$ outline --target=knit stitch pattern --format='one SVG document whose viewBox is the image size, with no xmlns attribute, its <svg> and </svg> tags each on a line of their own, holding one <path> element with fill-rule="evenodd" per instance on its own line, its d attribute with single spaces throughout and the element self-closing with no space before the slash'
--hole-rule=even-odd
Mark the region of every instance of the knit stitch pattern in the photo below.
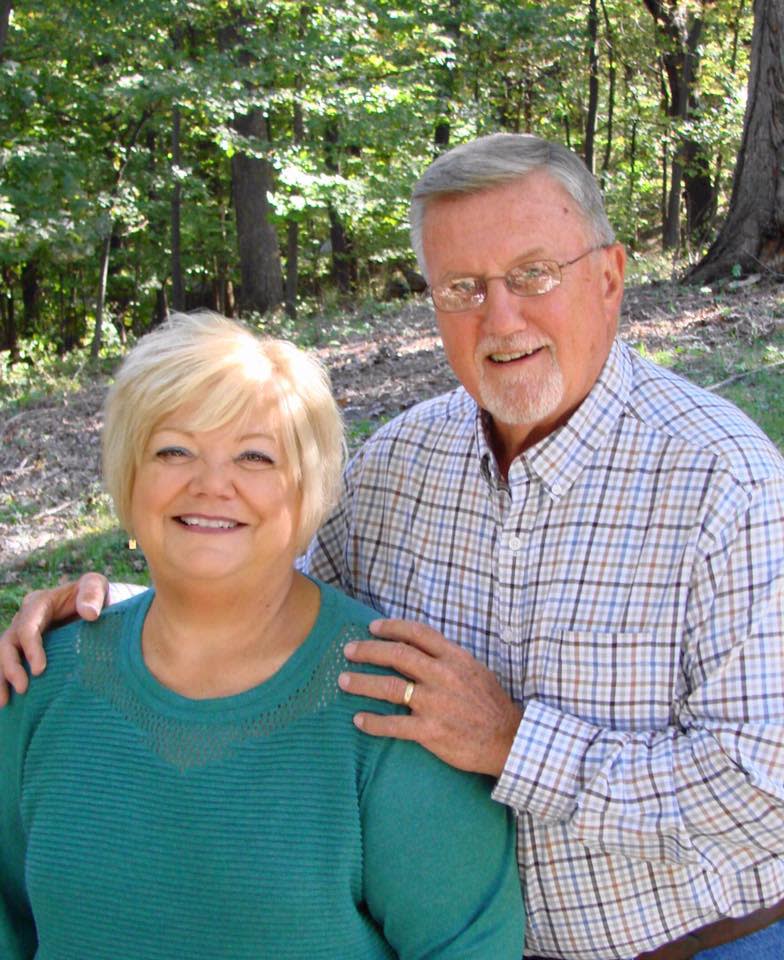
<svg viewBox="0 0 784 960">
<path fill-rule="evenodd" d="M 192 701 L 162 686 L 147 670 L 141 651 L 141 628 L 153 594 L 149 592 L 108 610 L 95 624 L 72 624 L 48 636 L 48 670 L 0 714 L 0 956 L 5 960 L 171 960 L 174 956 L 201 960 L 381 960 L 385 958 L 521 958 L 523 918 L 509 811 L 490 799 L 490 781 L 450 769 L 414 743 L 371 738 L 356 729 L 351 718 L 359 708 L 387 712 L 402 709 L 345 695 L 336 685 L 347 640 L 365 637 L 373 612 L 323 584 L 321 611 L 312 633 L 275 675 L 256 688 L 231 697 Z"/>
</svg>

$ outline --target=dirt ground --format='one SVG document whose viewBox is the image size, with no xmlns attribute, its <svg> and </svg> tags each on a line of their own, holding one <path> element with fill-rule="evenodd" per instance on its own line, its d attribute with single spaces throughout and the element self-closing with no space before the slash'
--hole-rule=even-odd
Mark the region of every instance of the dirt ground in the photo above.
<svg viewBox="0 0 784 960">
<path fill-rule="evenodd" d="M 43 399 L 8 418 L 0 427 L 0 564 L 9 567 L 22 561 L 29 552 L 69 533 L 87 501 L 100 495 L 100 451 L 101 409 L 107 386 L 106 381 L 98 381 L 64 396 Z M 367 427 L 390 417 L 418 401 L 448 390 L 456 383 L 440 349 L 430 305 L 422 300 L 405 304 L 394 318 L 386 314 L 371 322 L 372 332 L 317 351 L 332 372 L 334 388 L 349 427 Z M 783 324 L 784 287 L 760 284 L 720 296 L 666 283 L 627 288 L 621 323 L 621 336 L 631 343 L 642 343 L 651 352 L 678 344 L 688 347 L 696 342 L 718 347 L 729 340 L 751 342 Z"/>
</svg>

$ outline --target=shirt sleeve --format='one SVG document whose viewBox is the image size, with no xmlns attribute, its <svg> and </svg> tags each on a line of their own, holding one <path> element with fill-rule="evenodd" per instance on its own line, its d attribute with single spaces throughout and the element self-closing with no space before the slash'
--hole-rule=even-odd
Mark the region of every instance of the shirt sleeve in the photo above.
<svg viewBox="0 0 784 960">
<path fill-rule="evenodd" d="M 25 698 L 13 696 L 10 705 L 0 711 L 0 956 L 5 960 L 28 960 L 35 955 L 37 947 L 35 927 L 25 888 L 25 839 L 20 810 L 22 758 L 24 733 L 23 724 Z"/>
<path fill-rule="evenodd" d="M 514 822 L 510 811 L 490 798 L 492 783 L 488 778 L 459 771 L 447 766 L 415 743 L 385 739 L 378 760 L 361 796 L 364 850 L 364 886 L 368 908 L 401 960 L 519 960 L 522 955 L 524 916 L 514 845 Z"/>
<path fill-rule="evenodd" d="M 784 855 L 784 487 L 779 477 L 753 487 L 736 516 L 721 516 L 722 507 L 715 507 L 688 587 L 687 620 L 681 644 L 681 669 L 685 676 L 685 693 L 673 707 L 671 724 L 661 729 L 621 731 L 597 725 L 537 700 L 529 700 L 510 756 L 493 797 L 542 821 L 566 824 L 574 839 L 603 852 L 652 861 L 697 865 L 709 870 L 734 873 Z"/>
</svg>

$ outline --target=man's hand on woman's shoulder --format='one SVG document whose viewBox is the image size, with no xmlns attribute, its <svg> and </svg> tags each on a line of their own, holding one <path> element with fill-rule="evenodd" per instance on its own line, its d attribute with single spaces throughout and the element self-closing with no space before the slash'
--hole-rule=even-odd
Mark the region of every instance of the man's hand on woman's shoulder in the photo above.
<svg viewBox="0 0 784 960">
<path fill-rule="evenodd" d="M 6 630 L 0 636 L 0 707 L 7 705 L 11 686 L 19 695 L 27 691 L 28 677 L 21 658 L 28 662 L 32 676 L 39 675 L 45 669 L 46 661 L 42 637 L 50 627 L 78 616 L 86 620 L 96 620 L 106 601 L 108 582 L 101 574 L 89 573 L 77 580 L 52 589 L 35 591 L 26 595 L 19 609 Z"/>
</svg>

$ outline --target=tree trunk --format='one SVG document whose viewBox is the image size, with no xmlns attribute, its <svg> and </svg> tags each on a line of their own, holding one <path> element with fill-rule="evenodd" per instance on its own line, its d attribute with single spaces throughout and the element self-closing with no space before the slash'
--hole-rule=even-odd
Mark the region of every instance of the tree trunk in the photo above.
<svg viewBox="0 0 784 960">
<path fill-rule="evenodd" d="M 667 208 L 668 184 L 667 180 L 669 167 L 669 154 L 667 141 L 663 138 L 662 142 L 661 173 L 660 209 L 661 213 L 662 224 L 666 222 Z"/>
<path fill-rule="evenodd" d="M 670 115 L 673 119 L 685 122 L 689 115 L 690 90 L 696 73 L 688 39 L 677 35 L 677 27 L 673 26 L 665 30 L 673 46 L 678 45 L 675 49 L 664 54 L 663 59 L 668 80 L 670 93 Z M 680 243 L 680 226 L 681 194 L 686 144 L 682 142 L 673 144 L 669 188 L 663 231 L 663 249 L 676 249 Z"/>
<path fill-rule="evenodd" d="M 181 244 L 181 221 L 182 187 L 180 178 L 181 156 L 181 112 L 179 104 L 174 102 L 172 106 L 171 153 L 172 190 L 170 215 L 171 239 L 171 275 L 172 285 L 171 296 L 172 306 L 175 311 L 185 310 L 185 294 L 182 265 Z M 183 47 L 185 28 L 182 23 L 178 23 L 170 32 L 170 38 L 174 59 L 178 59 Z"/>
<path fill-rule="evenodd" d="M 330 223 L 330 237 L 332 252 L 332 277 L 341 295 L 348 296 L 354 291 L 356 284 L 356 277 L 355 260 L 352 239 L 345 227 L 339 214 L 330 202 L 328 206 L 328 212 Z"/>
<path fill-rule="evenodd" d="M 357 267 L 352 238 L 345 226 L 338 210 L 329 202 L 328 213 L 330 224 L 330 232 L 332 267 L 332 278 L 342 296 L 349 296 L 356 290 Z M 340 138 L 336 121 L 329 121 L 325 131 L 325 166 L 328 171 L 335 174 L 341 173 L 337 147 Z"/>
<path fill-rule="evenodd" d="M 112 235 L 112 229 L 110 229 L 101 246 L 99 265 L 99 284 L 95 315 L 95 329 L 90 351 L 92 359 L 97 359 L 99 354 L 102 341 L 102 334 L 103 318 L 105 305 Z"/>
<path fill-rule="evenodd" d="M 594 153 L 594 147 L 599 97 L 598 54 L 598 21 L 597 0 L 589 0 L 588 21 L 589 96 L 585 131 L 584 162 L 592 174 L 595 168 Z"/>
<path fill-rule="evenodd" d="M 662 42 L 661 61 L 667 77 L 666 108 L 668 115 L 681 126 L 698 111 L 696 84 L 699 61 L 699 46 L 704 24 L 701 14 L 692 13 L 687 4 L 673 0 L 644 0 L 644 4 L 653 17 Z M 710 169 L 704 146 L 690 136 L 679 134 L 677 143 L 673 144 L 668 198 L 666 202 L 662 238 L 663 248 L 670 249 L 679 246 L 681 237 L 681 191 L 685 191 L 690 227 L 694 232 L 691 236 L 697 241 L 711 214 L 715 200 L 710 177 L 705 181 L 705 171 Z"/>
<path fill-rule="evenodd" d="M 5 46 L 6 44 L 11 12 L 13 8 L 13 0 L 0 0 L 0 60 L 3 60 Z"/>
<path fill-rule="evenodd" d="M 171 203 L 171 245 L 172 305 L 175 311 L 183 311 L 185 304 L 185 297 L 182 268 L 181 251 L 181 183 L 179 177 L 180 157 L 180 125 L 181 117 L 179 107 L 175 103 L 172 114 L 172 132 L 171 136 L 173 187 Z"/>
<path fill-rule="evenodd" d="M 285 284 L 285 312 L 292 319 L 296 319 L 297 315 L 299 232 L 299 222 L 295 216 L 290 216 L 287 223 L 286 261 Z M 295 102 L 293 106 L 293 142 L 300 145 L 304 139 L 304 125 L 303 112 L 300 103 Z M 303 7 L 300 14 L 300 28 L 303 32 L 305 23 L 304 19 L 309 13 L 309 8 Z M 298 75 L 295 86 L 297 97 L 301 86 L 301 79 Z"/>
<path fill-rule="evenodd" d="M 231 158 L 232 182 L 241 273 L 241 288 L 239 292 L 239 304 L 241 312 L 255 312 L 263 314 L 281 304 L 283 296 L 283 279 L 277 235 L 269 220 L 270 209 L 267 197 L 272 188 L 272 178 L 269 164 L 265 159 L 238 152 Z M 235 118 L 233 125 L 242 136 L 255 139 L 257 147 L 268 141 L 266 118 L 260 108 L 255 108 L 247 115 Z"/>
<path fill-rule="evenodd" d="M 734 75 L 736 68 L 740 35 L 740 26 L 745 10 L 745 0 L 740 0 L 733 26 L 732 53 L 730 59 L 730 74 Z"/>
<path fill-rule="evenodd" d="M 285 287 L 285 314 L 292 319 L 297 318 L 298 266 L 299 236 L 299 223 L 293 218 L 289 218 L 287 225 L 286 258 Z"/>
<path fill-rule="evenodd" d="M 60 350 L 63 355 L 68 353 L 77 346 L 84 332 L 84 316 L 79 312 L 76 295 L 76 286 L 72 285 L 70 289 L 70 295 L 67 302 L 63 295 L 62 286 L 62 273 L 61 271 L 60 296 Z"/>
<path fill-rule="evenodd" d="M 244 152 L 240 150 L 231 157 L 232 191 L 235 214 L 241 285 L 238 296 L 239 311 L 263 314 L 279 305 L 283 298 L 283 276 L 276 230 L 270 222 L 268 195 L 273 189 L 271 166 L 264 157 Z M 228 12 L 232 20 L 218 29 L 218 45 L 222 51 L 231 51 L 243 68 L 251 68 L 256 61 L 243 42 L 242 29 L 249 14 L 241 5 L 228 4 Z M 255 107 L 246 114 L 235 117 L 231 125 L 242 136 L 252 140 L 253 153 L 257 154 L 269 144 L 269 133 L 266 118 L 261 107 Z M 247 82 L 247 90 L 253 94 L 254 87 Z"/>
<path fill-rule="evenodd" d="M 709 159 L 699 145 L 692 140 L 687 140 L 684 144 L 683 152 L 686 174 L 684 179 L 685 195 L 686 232 L 692 242 L 699 244 L 705 241 L 716 210 L 716 185 L 712 177 Z"/>
<path fill-rule="evenodd" d="M 91 345 L 91 357 L 97 360 L 102 342 L 103 320 L 105 308 L 110 257 L 112 242 L 112 235 L 113 227 L 102 242 L 99 257 L 99 283 L 96 303 L 94 335 Z"/>
<path fill-rule="evenodd" d="M 614 36 L 604 0 L 601 0 L 601 5 L 607 39 L 608 57 L 609 62 L 608 71 L 608 91 L 607 130 L 606 139 L 601 171 L 602 188 L 609 168 L 612 146 L 616 80 L 617 69 L 616 69 L 614 49 L 615 49 Z"/>
<path fill-rule="evenodd" d="M 26 262 L 21 272 L 22 295 L 23 305 L 23 325 L 25 331 L 31 331 L 35 329 L 40 318 L 41 293 L 40 284 L 40 273 L 38 261 L 34 258 Z"/>
<path fill-rule="evenodd" d="M 91 358 L 96 359 L 99 354 L 102 338 L 102 328 L 107 289 L 109 263 L 115 228 L 115 224 L 110 222 L 106 236 L 102 241 L 99 262 L 99 284 L 96 303 L 95 324 L 93 340 L 91 346 Z M 133 147 L 136 143 L 152 110 L 151 106 L 147 107 L 143 111 L 138 121 L 129 134 L 128 141 L 124 146 L 125 156 L 116 172 L 111 190 L 112 198 L 116 197 L 122 183 L 125 169 Z"/>
<path fill-rule="evenodd" d="M 688 282 L 705 283 L 727 274 L 737 265 L 744 271 L 757 271 L 762 265 L 779 273 L 784 272 L 784 0 L 755 0 L 750 74 L 742 140 L 734 175 L 732 194 L 728 214 L 717 238 L 702 261 L 685 277 Z"/>
<path fill-rule="evenodd" d="M 676 147 L 671 163 L 670 174 L 669 193 L 667 197 L 662 237 L 662 245 L 664 250 L 676 249 L 680 244 L 680 215 L 681 201 L 682 167 Z"/>
<path fill-rule="evenodd" d="M 164 322 L 168 316 L 169 310 L 165 286 L 161 285 L 156 291 L 156 297 L 152 325 L 153 327 L 158 326 Z"/>
<path fill-rule="evenodd" d="M 220 235 L 224 240 L 214 261 L 214 272 L 216 279 L 216 300 L 219 312 L 228 317 L 235 316 L 236 307 L 233 283 L 231 277 L 230 267 L 225 252 L 228 248 L 227 243 L 227 231 L 226 227 L 227 213 L 225 206 L 221 203 L 219 209 Z"/>
<path fill-rule="evenodd" d="M 627 202 L 630 210 L 634 210 L 635 196 L 635 192 L 637 185 L 637 176 L 636 172 L 637 156 L 637 138 L 638 118 L 634 117 L 632 120 L 628 154 L 629 160 L 629 173 L 628 196 Z M 638 229 L 639 221 L 637 217 L 632 217 L 633 227 L 632 245 L 636 248 L 639 236 Z"/>
<path fill-rule="evenodd" d="M 731 54 L 728 66 L 728 76 L 735 76 L 737 69 L 737 64 L 740 39 L 741 24 L 745 11 L 746 0 L 740 0 L 733 23 L 732 34 Z M 718 146 L 714 167 L 715 171 L 714 178 L 714 198 L 718 197 L 725 168 L 724 155 L 724 144 Z M 715 202 L 713 212 L 715 216 Z"/>
<path fill-rule="evenodd" d="M 451 124 L 450 119 L 454 94 L 454 71 L 457 60 L 456 46 L 459 40 L 461 27 L 460 6 L 460 0 L 450 0 L 449 10 L 445 24 L 445 32 L 452 44 L 451 50 L 454 55 L 451 60 L 448 56 L 440 69 L 436 80 L 438 113 L 434 129 L 434 145 L 436 156 L 446 150 L 449 145 L 451 133 Z"/>
<path fill-rule="evenodd" d="M 17 362 L 19 358 L 18 332 L 16 323 L 15 308 L 13 292 L 13 276 L 11 270 L 6 267 L 2 273 L 2 279 L 7 291 L 0 294 L 0 316 L 2 320 L 2 328 L 3 338 L 0 349 L 9 351 L 11 363 Z"/>
</svg>

